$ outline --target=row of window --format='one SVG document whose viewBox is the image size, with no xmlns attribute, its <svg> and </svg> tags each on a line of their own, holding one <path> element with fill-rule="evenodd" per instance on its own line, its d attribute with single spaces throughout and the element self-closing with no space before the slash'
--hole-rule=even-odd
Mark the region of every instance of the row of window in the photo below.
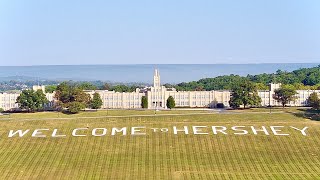
<svg viewBox="0 0 320 180">
<path fill-rule="evenodd" d="M 17 98 L 3 97 L 2 96 L 2 101 L 16 101 Z"/>
<path fill-rule="evenodd" d="M 204 102 L 194 102 L 196 101 L 192 102 L 192 105 L 195 106 L 205 106 L 209 104 L 210 103 Z"/>
<path fill-rule="evenodd" d="M 134 107 L 132 106 L 136 107 L 140 107 L 142 105 L 139 103 L 127 103 L 121 104 L 123 103 L 119 104 L 121 103 L 115 103 L 113 104 L 104 104 L 104 107 L 116 107 L 120 108 L 127 107 Z"/>
<path fill-rule="evenodd" d="M 2 107 L 16 107 L 18 105 L 15 103 L 10 103 L 12 104 L 8 103 L 2 103 Z"/>
<path fill-rule="evenodd" d="M 130 103 L 140 104 L 142 102 L 140 101 L 104 101 L 104 104 L 122 104 L 120 105 Z"/>
<path fill-rule="evenodd" d="M 115 96 L 113 97 L 105 97 L 102 99 L 107 100 L 122 100 L 123 99 L 120 95 L 120 97 Z M 131 97 L 129 98 L 123 98 L 125 99 L 134 100 L 138 100 L 142 98 L 140 97 Z"/>
</svg>

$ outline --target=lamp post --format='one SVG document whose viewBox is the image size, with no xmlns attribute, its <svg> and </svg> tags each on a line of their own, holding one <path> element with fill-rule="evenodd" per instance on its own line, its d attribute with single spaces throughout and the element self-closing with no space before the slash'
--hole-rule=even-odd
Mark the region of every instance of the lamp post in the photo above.
<svg viewBox="0 0 320 180">
<path fill-rule="evenodd" d="M 271 114 L 271 105 L 269 103 L 269 107 L 270 111 L 269 114 Z"/>
<path fill-rule="evenodd" d="M 272 109 L 271 102 L 271 95 L 269 93 L 269 110 L 270 108 L 269 114 L 271 114 L 271 107 Z"/>
</svg>

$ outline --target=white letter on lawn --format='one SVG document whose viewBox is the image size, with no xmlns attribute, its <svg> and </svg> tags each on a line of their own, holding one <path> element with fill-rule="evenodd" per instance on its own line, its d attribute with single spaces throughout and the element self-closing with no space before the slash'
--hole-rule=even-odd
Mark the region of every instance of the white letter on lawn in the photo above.
<svg viewBox="0 0 320 180">
<path fill-rule="evenodd" d="M 21 137 L 25 135 L 25 134 L 29 132 L 29 129 L 27 129 L 27 130 L 23 132 L 22 130 L 18 130 L 15 132 L 12 131 L 14 130 L 10 130 L 8 137 L 12 137 L 16 134 L 18 133 L 19 137 Z"/>
<path fill-rule="evenodd" d="M 235 131 L 241 131 L 244 133 L 236 133 L 236 132 L 233 134 L 239 135 L 243 135 L 248 134 L 248 131 L 247 130 L 239 129 L 237 128 L 245 128 L 245 126 L 234 126 L 230 128 Z"/>
<path fill-rule="evenodd" d="M 265 132 L 266 135 L 270 135 L 269 134 L 266 128 L 264 127 L 266 126 L 262 126 L 262 129 L 259 130 L 258 128 L 258 130 L 253 127 L 255 126 L 251 126 L 251 128 L 253 132 L 253 133 L 257 135 L 257 131 L 261 131 Z"/>
<path fill-rule="evenodd" d="M 32 137 L 46 137 L 46 135 L 43 135 L 41 131 L 44 130 L 42 131 L 47 131 L 50 129 L 35 129 L 33 133 L 32 132 Z"/>
<path fill-rule="evenodd" d="M 213 133 L 216 134 L 218 133 L 216 132 L 220 132 L 224 134 L 228 134 L 227 133 L 223 131 L 227 130 L 228 129 L 224 126 L 212 126 Z M 215 129 L 218 127 L 222 129 L 219 130 Z"/>
<path fill-rule="evenodd" d="M 95 136 L 105 136 L 107 132 L 107 129 L 105 128 L 94 128 L 92 131 L 92 135 Z M 98 130 L 102 130 L 102 133 L 100 134 L 96 134 L 97 129 Z"/>
<path fill-rule="evenodd" d="M 281 134 L 277 132 L 281 132 L 281 130 L 277 129 L 274 128 L 282 128 L 285 126 L 270 126 L 271 129 L 274 134 L 275 135 L 286 136 L 290 134 Z"/>
<path fill-rule="evenodd" d="M 57 133 L 58 129 L 54 129 L 52 135 L 52 137 L 65 137 L 67 135 L 57 135 Z"/>
<path fill-rule="evenodd" d="M 302 135 L 306 136 L 307 134 L 306 135 L 305 130 L 309 127 L 304 127 L 302 130 L 292 126 L 289 126 L 292 128 L 301 132 L 302 134 Z"/>
<path fill-rule="evenodd" d="M 209 134 L 201 131 L 203 130 L 201 129 L 197 129 L 200 128 L 205 128 L 208 126 L 192 126 L 194 134 Z"/>
<path fill-rule="evenodd" d="M 185 128 L 183 130 L 179 129 L 178 130 L 176 126 L 173 126 L 174 134 L 176 134 L 180 131 L 181 133 L 181 131 L 186 133 L 184 134 L 188 134 L 188 127 L 186 126 L 182 127 Z"/>
<path fill-rule="evenodd" d="M 72 135 L 73 136 L 78 136 L 76 137 L 85 136 L 87 135 L 79 135 L 75 133 L 79 130 L 86 130 L 89 128 L 77 128 L 73 130 Z"/>
<path fill-rule="evenodd" d="M 126 132 L 127 128 L 125 127 L 124 127 L 120 129 L 114 128 L 112 128 L 112 132 L 111 135 L 115 135 L 117 131 L 118 132 L 123 132 L 123 135 L 126 135 L 127 130 Z"/>
<path fill-rule="evenodd" d="M 132 127 L 131 130 L 131 135 L 146 135 L 146 133 L 141 132 L 141 130 L 137 128 L 146 128 L 144 126 L 140 126 L 138 127 Z"/>
</svg>

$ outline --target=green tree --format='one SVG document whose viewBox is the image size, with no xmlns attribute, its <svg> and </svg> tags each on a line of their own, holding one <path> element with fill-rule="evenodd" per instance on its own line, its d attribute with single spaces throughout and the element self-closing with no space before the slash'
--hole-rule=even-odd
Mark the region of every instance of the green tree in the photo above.
<svg viewBox="0 0 320 180">
<path fill-rule="evenodd" d="M 257 87 L 251 82 L 247 80 L 243 80 L 233 85 L 233 87 L 231 91 L 231 97 L 229 101 L 230 106 L 234 108 L 239 108 L 242 104 L 244 107 L 245 108 L 249 106 L 259 106 L 261 103 L 261 99 L 258 95 L 257 91 Z"/>
<path fill-rule="evenodd" d="M 74 114 L 79 112 L 87 106 L 83 103 L 74 101 L 75 102 L 72 102 L 68 103 L 68 110 L 69 112 Z"/>
<path fill-rule="evenodd" d="M 144 108 L 148 108 L 148 100 L 146 96 L 142 96 L 141 101 L 141 107 Z"/>
<path fill-rule="evenodd" d="M 204 91 L 204 87 L 201 85 L 200 85 L 196 87 L 195 90 L 196 91 Z"/>
<path fill-rule="evenodd" d="M 90 107 L 93 109 L 97 109 L 101 108 L 101 107 L 103 103 L 101 97 L 99 93 L 95 93 L 94 92 L 93 97 L 91 101 Z"/>
<path fill-rule="evenodd" d="M 236 93 L 233 93 L 229 101 L 229 103 L 230 107 L 234 108 L 238 108 L 243 104 L 241 98 L 240 94 Z"/>
<path fill-rule="evenodd" d="M 57 85 L 48 85 L 46 86 L 45 87 L 45 92 L 48 93 L 52 93 L 57 89 Z"/>
<path fill-rule="evenodd" d="M 140 87 L 136 85 L 133 85 L 129 87 L 129 92 L 135 92 L 137 88 L 141 88 Z"/>
<path fill-rule="evenodd" d="M 77 86 L 76 85 L 69 82 L 64 82 L 58 85 L 56 90 L 55 97 L 58 101 L 57 104 L 59 104 L 59 107 L 66 108 L 68 108 L 70 111 L 69 107 L 73 102 L 77 102 L 81 103 L 86 107 L 90 106 L 91 99 L 89 94 L 85 93 L 82 89 Z"/>
<path fill-rule="evenodd" d="M 285 106 L 285 105 L 291 101 L 294 101 L 296 99 L 295 94 L 297 94 L 297 93 L 294 87 L 292 86 L 288 86 L 290 85 L 284 86 L 284 85 L 280 87 L 282 88 L 277 89 L 274 91 L 275 93 L 273 96 L 273 97 L 277 102 L 281 103 L 284 108 Z"/>
<path fill-rule="evenodd" d="M 117 92 L 129 92 L 130 90 L 131 89 L 127 86 L 122 84 L 121 85 L 117 85 L 112 87 L 110 90 L 113 90 Z"/>
<path fill-rule="evenodd" d="M 320 109 L 320 100 L 317 93 L 316 92 L 312 92 L 314 93 L 311 93 L 308 99 L 307 98 L 308 105 L 312 107 L 314 109 Z"/>
<path fill-rule="evenodd" d="M 62 83 L 58 85 L 56 90 L 55 97 L 61 105 L 61 106 L 65 106 L 63 105 L 66 104 L 72 101 L 71 98 L 72 93 L 72 89 L 71 85 L 67 82 L 62 82 Z"/>
<path fill-rule="evenodd" d="M 74 100 L 72 101 L 80 102 L 84 104 L 85 104 L 86 107 L 89 107 L 91 100 L 91 99 L 90 95 L 86 93 L 83 90 L 76 88 L 71 92 L 73 93 L 71 97 Z"/>
<path fill-rule="evenodd" d="M 174 85 L 167 83 L 162 85 L 165 86 L 167 88 L 173 88 L 174 86 Z"/>
<path fill-rule="evenodd" d="M 37 110 L 39 110 L 43 109 L 44 104 L 48 102 L 48 101 L 45 95 L 42 91 L 43 90 L 32 91 L 34 90 L 23 90 L 21 94 L 17 98 L 17 100 L 16 100 L 19 106 L 19 108 L 33 112 Z"/>
<path fill-rule="evenodd" d="M 269 87 L 266 85 L 262 83 L 255 83 L 256 89 L 259 90 L 269 90 Z"/>
<path fill-rule="evenodd" d="M 76 86 L 80 89 L 85 90 L 96 90 L 97 88 L 98 87 L 89 82 L 83 82 L 79 84 Z"/>
<path fill-rule="evenodd" d="M 276 73 L 268 74 L 265 73 L 256 75 L 247 75 L 246 77 L 242 77 L 237 75 L 230 74 L 230 75 L 219 76 L 214 78 L 207 78 L 201 79 L 197 81 L 185 82 L 180 83 L 174 86 L 178 91 L 202 90 L 202 88 L 208 91 L 215 90 L 232 89 L 232 84 L 236 83 L 243 80 L 248 80 L 255 83 L 261 83 L 257 85 L 259 90 L 266 90 L 268 89 L 267 85 L 272 82 L 273 83 L 291 84 L 295 84 L 298 88 L 309 89 L 313 86 L 320 84 L 320 66 L 316 67 L 308 68 L 303 68 L 290 72 L 283 71 L 279 70 Z M 170 85 L 166 85 L 166 87 L 170 87 Z M 316 87 L 320 87 L 318 86 L 314 87 L 315 90 Z"/>
<path fill-rule="evenodd" d="M 4 110 L 3 108 L 0 108 L 0 113 L 5 111 Z"/>
<path fill-rule="evenodd" d="M 103 86 L 103 90 L 110 90 L 111 88 L 111 86 L 107 83 L 106 82 Z"/>
<path fill-rule="evenodd" d="M 175 107 L 175 101 L 173 97 L 171 96 L 169 96 L 167 100 L 166 105 L 169 109 L 171 109 Z"/>
</svg>

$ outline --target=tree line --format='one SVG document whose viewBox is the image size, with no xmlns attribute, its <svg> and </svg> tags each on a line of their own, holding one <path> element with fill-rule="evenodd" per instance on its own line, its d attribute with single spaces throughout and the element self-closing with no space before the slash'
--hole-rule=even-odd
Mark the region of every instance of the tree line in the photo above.
<svg viewBox="0 0 320 180">
<path fill-rule="evenodd" d="M 198 80 L 199 81 L 183 82 L 175 85 L 171 84 L 165 84 L 166 87 L 173 87 L 180 91 L 200 91 L 204 90 L 208 91 L 213 90 L 230 90 L 238 82 L 246 80 L 253 82 L 259 90 L 268 90 L 268 83 L 274 83 L 291 84 L 297 89 L 305 90 L 306 89 L 311 89 L 313 90 L 320 89 L 320 64 L 316 67 L 308 68 L 303 68 L 289 72 L 278 70 L 274 73 L 269 74 L 265 73 L 256 75 L 250 75 L 244 76 L 234 75 L 234 74 L 215 77 L 213 78 L 206 78 Z"/>
<path fill-rule="evenodd" d="M 65 82 L 77 87 L 80 89 L 85 90 L 106 90 L 118 92 L 132 92 L 136 91 L 136 88 L 142 88 L 142 86 L 138 85 L 128 85 L 122 84 L 112 85 L 108 83 L 106 83 L 102 86 L 98 86 L 93 83 L 89 82 L 66 82 L 65 80 Z M 46 92 L 51 93 L 57 89 L 58 85 L 49 85 L 45 87 Z"/>
</svg>

